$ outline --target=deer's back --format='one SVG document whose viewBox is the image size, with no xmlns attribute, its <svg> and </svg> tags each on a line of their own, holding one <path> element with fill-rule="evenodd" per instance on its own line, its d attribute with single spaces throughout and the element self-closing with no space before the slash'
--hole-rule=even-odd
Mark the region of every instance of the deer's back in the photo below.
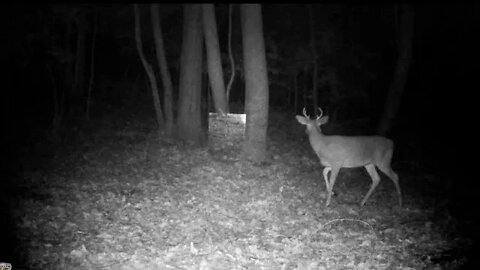
<svg viewBox="0 0 480 270">
<path fill-rule="evenodd" d="M 357 167 L 364 166 L 368 164 L 377 164 L 387 155 L 389 151 L 393 151 L 393 141 L 384 137 L 378 136 L 323 136 L 321 140 L 311 140 L 312 146 L 323 166 L 331 166 L 334 164 L 338 164 L 342 167 Z"/>
</svg>

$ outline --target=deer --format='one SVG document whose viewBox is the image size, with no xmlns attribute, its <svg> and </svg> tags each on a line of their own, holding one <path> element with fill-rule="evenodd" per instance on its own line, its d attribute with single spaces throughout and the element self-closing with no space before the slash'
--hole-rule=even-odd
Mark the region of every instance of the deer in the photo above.
<svg viewBox="0 0 480 270">
<path fill-rule="evenodd" d="M 394 149 L 394 142 L 386 137 L 378 136 L 358 136 L 324 135 L 320 127 L 328 122 L 329 116 L 323 116 L 323 110 L 319 106 L 320 114 L 314 119 L 310 119 L 306 112 L 306 108 L 303 109 L 303 116 L 296 114 L 296 118 L 299 123 L 306 126 L 306 134 L 308 135 L 310 144 L 321 163 L 324 167 L 323 172 L 323 177 L 326 183 L 327 193 L 326 208 L 330 205 L 333 189 L 338 173 L 341 168 L 348 168 L 365 167 L 372 181 L 370 188 L 359 205 L 363 207 L 379 183 L 381 179 L 375 168 L 377 168 L 390 178 L 393 182 L 395 186 L 399 205 L 402 206 L 402 196 L 398 176 L 391 167 L 391 162 Z M 330 171 L 330 179 L 327 178 Z"/>
</svg>

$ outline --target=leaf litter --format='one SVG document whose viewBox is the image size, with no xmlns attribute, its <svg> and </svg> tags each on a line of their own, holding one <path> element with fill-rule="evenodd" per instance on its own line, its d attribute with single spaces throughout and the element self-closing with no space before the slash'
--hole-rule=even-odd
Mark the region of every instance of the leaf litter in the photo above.
<svg viewBox="0 0 480 270">
<path fill-rule="evenodd" d="M 402 210 L 395 206 L 395 193 L 384 180 L 366 207 L 360 208 L 357 202 L 369 185 L 368 176 L 358 172 L 339 173 L 338 194 L 329 208 L 324 207 L 325 189 L 319 164 L 295 123 L 287 121 L 288 131 L 273 124 L 269 131 L 268 149 L 272 156 L 266 164 L 260 166 L 239 160 L 245 125 L 236 118 L 210 115 L 209 148 L 194 148 L 186 144 L 161 139 L 156 132 L 148 128 L 152 123 L 130 121 L 119 127 L 97 131 L 91 140 L 82 140 L 74 146 L 56 152 L 49 166 L 35 171 L 25 171 L 19 185 L 24 189 L 9 195 L 15 202 L 14 218 L 17 222 L 15 233 L 20 244 L 16 251 L 24 260 L 24 269 L 442 269 L 432 261 L 433 256 L 465 239 L 453 239 L 443 232 L 451 230 L 451 222 L 438 227 L 432 209 L 422 203 L 421 198 L 406 194 L 406 206 Z M 460 258 L 448 264 L 451 270 L 465 262 Z M 349 181 L 350 177 L 362 180 Z"/>
</svg>

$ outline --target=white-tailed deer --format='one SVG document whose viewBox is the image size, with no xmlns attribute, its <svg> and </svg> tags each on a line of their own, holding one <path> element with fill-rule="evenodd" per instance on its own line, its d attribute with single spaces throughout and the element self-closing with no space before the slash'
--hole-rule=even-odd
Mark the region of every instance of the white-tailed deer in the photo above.
<svg viewBox="0 0 480 270">
<path fill-rule="evenodd" d="M 384 137 L 378 136 L 341 136 L 337 135 L 327 136 L 322 133 L 320 126 L 328 122 L 328 116 L 322 117 L 323 113 L 320 107 L 320 115 L 315 119 L 310 119 L 304 107 L 303 112 L 303 116 L 297 115 L 296 118 L 298 122 L 306 126 L 306 132 L 309 137 L 310 144 L 320 160 L 321 164 L 325 167 L 323 171 L 323 175 L 327 188 L 327 197 L 326 206 L 330 205 L 331 196 L 333 192 L 333 188 L 340 168 L 344 168 L 365 167 L 372 180 L 371 186 L 367 193 L 361 202 L 361 206 L 364 205 L 379 183 L 381 179 L 375 168 L 376 167 L 388 176 L 394 182 L 398 197 L 399 205 L 402 206 L 402 196 L 397 174 L 391 169 L 391 163 L 394 147 L 393 141 Z M 328 172 L 330 172 L 330 180 L 328 180 Z"/>
</svg>

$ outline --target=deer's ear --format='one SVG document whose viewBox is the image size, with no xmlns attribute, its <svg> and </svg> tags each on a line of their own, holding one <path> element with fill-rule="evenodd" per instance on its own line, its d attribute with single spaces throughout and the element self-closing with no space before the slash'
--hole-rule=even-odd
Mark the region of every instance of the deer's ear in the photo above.
<svg viewBox="0 0 480 270">
<path fill-rule="evenodd" d="M 324 116 L 317 120 L 317 124 L 320 125 L 326 124 L 328 122 L 329 118 L 328 116 Z"/>
<path fill-rule="evenodd" d="M 308 121 L 305 117 L 298 115 L 297 114 L 296 118 L 299 123 L 305 125 L 307 125 L 307 121 Z"/>
</svg>

